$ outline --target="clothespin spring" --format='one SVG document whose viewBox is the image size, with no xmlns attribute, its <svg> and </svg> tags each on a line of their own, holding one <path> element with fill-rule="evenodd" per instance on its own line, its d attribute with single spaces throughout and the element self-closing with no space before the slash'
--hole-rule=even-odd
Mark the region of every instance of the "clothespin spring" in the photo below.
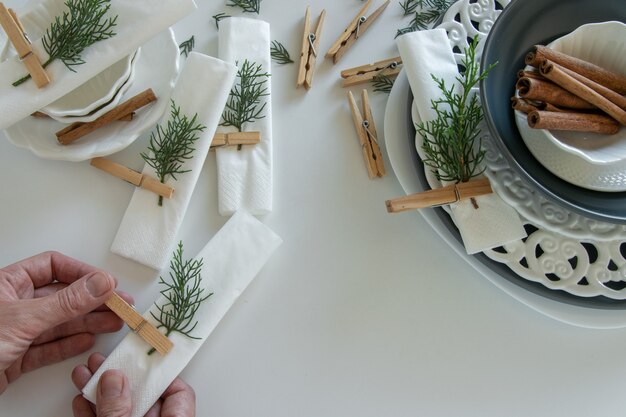
<svg viewBox="0 0 626 417">
<path fill-rule="evenodd" d="M 357 24 L 355 38 L 357 39 L 359 38 L 360 30 L 360 26 L 367 21 L 367 17 L 365 16 L 361 16 L 358 21 Z"/>
<path fill-rule="evenodd" d="M 316 58 L 317 56 L 317 51 L 316 51 L 314 43 L 316 39 L 316 35 L 314 33 L 310 33 L 308 36 L 308 38 L 310 46 L 312 53 Z"/>
</svg>

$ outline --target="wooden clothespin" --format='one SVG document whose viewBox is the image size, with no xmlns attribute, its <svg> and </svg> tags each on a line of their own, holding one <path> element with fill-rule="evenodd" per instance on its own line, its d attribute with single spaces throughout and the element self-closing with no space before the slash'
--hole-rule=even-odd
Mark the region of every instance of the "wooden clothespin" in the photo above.
<svg viewBox="0 0 626 417">
<path fill-rule="evenodd" d="M 458 202 L 462 200 L 489 194 L 493 192 L 488 178 L 481 178 L 475 180 L 447 186 L 389 200 L 386 201 L 387 211 L 390 213 L 396 213 L 411 210 L 424 208 L 441 206 Z"/>
<path fill-rule="evenodd" d="M 50 79 L 39 59 L 36 55 L 20 21 L 15 13 L 12 9 L 7 9 L 4 4 L 0 2 L 0 23 L 14 47 L 19 57 L 20 61 L 22 61 L 38 88 L 42 88 L 50 83 Z"/>
<path fill-rule="evenodd" d="M 402 61 L 401 57 L 395 57 L 370 64 L 348 69 L 341 72 L 341 76 L 344 80 L 343 83 L 343 87 L 348 87 L 364 83 L 370 82 L 378 76 L 383 75 L 389 77 L 395 77 L 400 73 L 401 69 Z"/>
<path fill-rule="evenodd" d="M 260 132 L 257 131 L 253 132 L 244 132 L 222 133 L 216 133 L 213 138 L 212 142 L 210 146 L 210 151 L 214 150 L 219 147 L 241 145 L 253 145 L 259 143 L 261 139 L 261 136 Z"/>
<path fill-rule="evenodd" d="M 33 113 L 32 112 L 31 116 L 38 119 L 50 119 L 51 117 L 43 112 L 37 111 Z M 135 112 L 133 112 L 128 114 L 120 116 L 117 120 L 120 121 L 130 121 L 134 120 Z"/>
<path fill-rule="evenodd" d="M 361 113 L 356 103 L 352 92 L 348 92 L 348 99 L 358 137 L 360 142 L 369 177 L 371 178 L 382 177 L 385 175 L 384 161 L 377 140 L 377 134 L 372 114 L 367 90 L 362 90 L 362 103 L 363 113 Z"/>
<path fill-rule="evenodd" d="M 304 86 L 308 90 L 311 88 L 316 62 L 319 45 L 326 12 L 325 10 L 322 10 L 314 30 L 311 30 L 311 17 L 310 6 L 308 6 L 306 10 L 299 68 L 296 87 Z"/>
<path fill-rule="evenodd" d="M 142 107 L 152 102 L 157 100 L 157 99 L 152 89 L 147 89 L 104 114 L 92 122 L 84 123 L 74 123 L 56 133 L 58 142 L 63 145 L 67 145 L 96 130 L 101 127 L 125 117 Z"/>
<path fill-rule="evenodd" d="M 118 295 L 115 293 L 104 303 L 117 315 L 137 334 L 153 348 L 162 355 L 166 354 L 173 348 L 173 343 L 153 325 L 149 322 L 131 306 Z"/>
<path fill-rule="evenodd" d="M 152 177 L 133 170 L 106 158 L 99 157 L 91 159 L 90 164 L 95 167 L 134 185 L 148 190 L 160 196 L 170 199 L 174 192 L 174 188 L 159 181 Z"/>
<path fill-rule="evenodd" d="M 335 65 L 339 60 L 359 37 L 360 37 L 379 16 L 389 4 L 391 0 L 386 0 L 383 4 L 369 16 L 364 16 L 364 14 L 369 8 L 373 0 L 368 0 L 356 16 L 350 23 L 345 30 L 335 42 L 329 50 L 326 55 L 327 58 L 332 58 Z"/>
</svg>

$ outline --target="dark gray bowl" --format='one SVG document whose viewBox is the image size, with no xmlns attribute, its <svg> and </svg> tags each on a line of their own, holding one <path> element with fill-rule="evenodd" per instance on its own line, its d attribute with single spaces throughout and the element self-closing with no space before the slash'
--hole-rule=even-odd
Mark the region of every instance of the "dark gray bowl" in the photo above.
<svg viewBox="0 0 626 417">
<path fill-rule="evenodd" d="M 526 146 L 518 131 L 510 104 L 510 98 L 514 93 L 516 71 L 524 67 L 524 57 L 534 44 L 545 44 L 576 29 L 583 24 L 613 20 L 626 22 L 626 0 L 514 0 L 502 12 L 492 28 L 485 43 L 481 63 L 482 68 L 493 62 L 499 63 L 481 83 L 480 94 L 488 126 L 500 150 L 515 171 L 545 197 L 566 208 L 588 217 L 608 222 L 626 224 L 626 192 L 611 193 L 588 190 L 569 183 L 552 174 L 535 159 Z"/>
</svg>

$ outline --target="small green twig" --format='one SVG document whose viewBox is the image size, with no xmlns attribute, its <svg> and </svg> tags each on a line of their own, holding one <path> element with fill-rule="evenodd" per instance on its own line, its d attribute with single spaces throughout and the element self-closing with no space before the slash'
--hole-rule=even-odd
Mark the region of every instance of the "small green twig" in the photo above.
<svg viewBox="0 0 626 417">
<path fill-rule="evenodd" d="M 241 8 L 243 12 L 254 13 L 260 14 L 260 5 L 262 0 L 230 0 L 230 3 L 227 3 L 226 6 L 233 7 L 237 7 Z"/>
<path fill-rule="evenodd" d="M 289 53 L 285 47 L 278 41 L 274 40 L 271 45 L 270 51 L 272 59 L 279 64 L 284 64 L 295 63 L 291 59 Z"/>
<path fill-rule="evenodd" d="M 198 321 L 194 321 L 194 316 L 202 303 L 214 294 L 212 293 L 204 295 L 205 291 L 200 285 L 202 280 L 201 274 L 203 265 L 203 259 L 197 260 L 183 260 L 183 245 L 180 241 L 170 263 L 169 281 L 165 281 L 163 277 L 159 277 L 159 283 L 165 287 L 160 292 L 167 301 L 162 305 L 156 305 L 158 315 L 151 313 L 152 317 L 158 322 L 157 328 L 164 328 L 166 337 L 176 331 L 192 339 L 201 339 L 191 335 L 191 332 L 196 328 Z M 151 349 L 147 355 L 154 353 L 155 349 Z"/>
<path fill-rule="evenodd" d="M 405 15 L 415 13 L 408 26 L 397 30 L 396 37 L 406 33 L 427 29 L 432 23 L 436 22 L 439 18 L 445 14 L 448 9 L 455 0 L 406 0 L 405 2 L 400 4 L 404 11 Z M 420 10 L 416 11 L 419 6 Z"/>
<path fill-rule="evenodd" d="M 180 51 L 180 55 L 185 55 L 186 58 L 193 49 L 195 45 L 195 37 L 192 35 L 190 38 L 185 41 L 184 41 L 179 45 Z"/>
<path fill-rule="evenodd" d="M 375 76 L 372 80 L 374 89 L 373 91 L 378 92 L 383 92 L 389 94 L 393 86 L 395 79 L 384 74 L 380 73 Z"/>
<path fill-rule="evenodd" d="M 45 68 L 55 60 L 61 60 L 70 71 L 75 72 L 74 67 L 85 63 L 81 55 L 84 49 L 99 41 L 107 39 L 115 35 L 113 29 L 117 23 L 117 16 L 105 18 L 106 13 L 110 10 L 110 0 L 65 0 L 65 6 L 69 9 L 63 12 L 61 16 L 56 16 L 54 21 L 46 31 L 42 39 L 42 45 L 49 58 L 41 65 Z M 13 83 L 13 86 L 17 86 L 30 79 L 30 75 L 26 75 Z"/>
<path fill-rule="evenodd" d="M 480 73 L 479 65 L 475 60 L 478 39 L 474 38 L 469 48 L 465 50 L 465 55 L 462 62 L 465 71 L 456 78 L 460 88 L 459 92 L 455 92 L 455 86 L 447 87 L 444 80 L 431 75 L 442 93 L 442 98 L 431 100 L 432 109 L 437 113 L 437 118 L 425 123 L 420 123 L 415 127 L 424 140 L 423 147 L 426 156 L 423 160 L 424 164 L 431 168 L 439 181 L 466 182 L 484 171 L 482 164 L 486 152 L 481 148 L 480 130 L 479 125 L 483 118 L 483 113 L 476 94 L 472 90 L 489 72 L 497 63 L 489 65 L 486 70 Z"/>
<path fill-rule="evenodd" d="M 221 12 L 223 13 L 219 13 L 211 17 L 214 19 L 215 23 L 217 29 L 219 29 L 219 22 L 224 19 L 227 18 L 231 17 L 232 16 L 225 14 L 227 13 Z"/>
<path fill-rule="evenodd" d="M 190 119 L 185 115 L 181 114 L 180 109 L 172 99 L 171 104 L 171 116 L 168 121 L 166 127 L 157 124 L 156 131 L 151 134 L 147 153 L 141 153 L 141 156 L 150 167 L 154 168 L 159 180 L 164 183 L 169 175 L 175 180 L 177 180 L 176 175 L 185 173 L 190 171 L 182 169 L 184 162 L 192 158 L 194 150 L 194 143 L 198 140 L 200 132 L 204 131 L 205 127 L 197 122 L 197 114 Z M 162 207 L 163 201 L 163 197 L 159 196 L 158 204 Z"/>
</svg>

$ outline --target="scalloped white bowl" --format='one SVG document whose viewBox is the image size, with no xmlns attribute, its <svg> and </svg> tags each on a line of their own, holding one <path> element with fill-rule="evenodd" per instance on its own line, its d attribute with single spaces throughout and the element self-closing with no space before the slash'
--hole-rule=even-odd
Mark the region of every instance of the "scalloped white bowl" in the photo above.
<svg viewBox="0 0 626 417">
<path fill-rule="evenodd" d="M 622 126 L 619 132 L 613 135 L 605 135 L 583 132 L 551 131 L 543 129 L 531 129 L 527 123 L 526 116 L 520 112 L 515 111 L 515 120 L 523 140 L 535 158 L 551 172 L 564 180 L 581 187 L 598 191 L 618 192 L 626 190 L 626 129 Z M 608 69 L 626 75 L 626 24 L 620 22 L 612 21 L 608 22 L 587 24 L 549 44 L 551 48 L 594 63 Z"/>
</svg>

